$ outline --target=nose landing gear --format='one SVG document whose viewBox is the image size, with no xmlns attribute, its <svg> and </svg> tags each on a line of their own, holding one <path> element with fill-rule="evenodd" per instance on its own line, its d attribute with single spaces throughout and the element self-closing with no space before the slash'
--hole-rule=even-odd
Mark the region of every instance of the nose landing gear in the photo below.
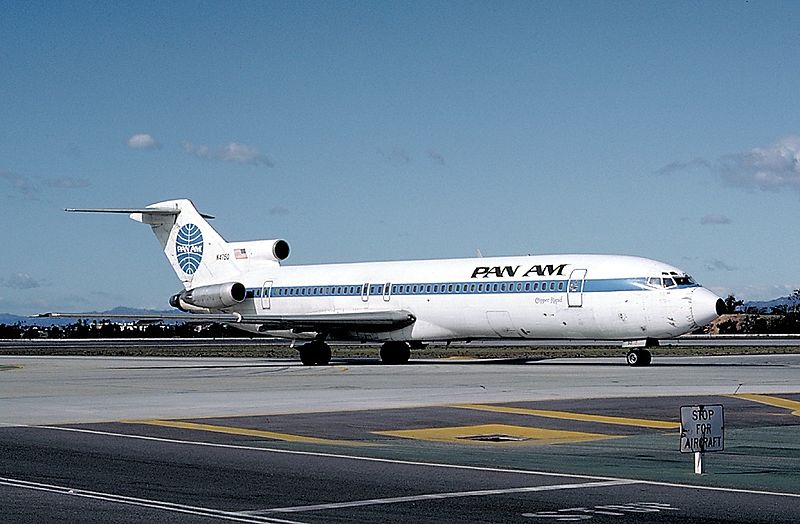
<svg viewBox="0 0 800 524">
<path fill-rule="evenodd" d="M 646 366 L 651 363 L 652 355 L 648 350 L 644 349 L 638 349 L 636 350 L 630 350 L 625 358 L 629 366 Z"/>
<path fill-rule="evenodd" d="M 659 343 L 658 339 L 648 338 L 644 340 L 630 341 L 623 343 L 623 348 L 629 348 L 626 358 L 628 365 L 633 366 L 646 366 L 650 364 L 653 357 L 647 348 L 658 347 Z"/>
</svg>

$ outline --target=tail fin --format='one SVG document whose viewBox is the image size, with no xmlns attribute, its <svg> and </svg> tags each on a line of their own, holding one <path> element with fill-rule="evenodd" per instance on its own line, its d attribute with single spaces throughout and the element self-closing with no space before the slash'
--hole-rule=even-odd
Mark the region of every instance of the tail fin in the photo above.
<svg viewBox="0 0 800 524">
<path fill-rule="evenodd" d="M 189 199 L 178 199 L 151 204 L 144 209 L 131 213 L 130 218 L 151 226 L 176 274 L 186 289 L 209 283 L 230 280 L 242 272 L 235 262 L 230 260 L 228 244 L 210 225 L 205 219 L 214 217 L 200 214 Z"/>
<path fill-rule="evenodd" d="M 289 244 L 284 240 L 263 240 L 244 242 L 227 242 L 205 221 L 215 217 L 198 212 L 191 201 L 186 198 L 155 203 L 143 208 L 108 209 L 102 208 L 65 209 L 70 212 L 127 213 L 134 220 L 151 226 L 176 274 L 187 289 L 205 285 L 232 281 L 248 270 L 276 266 L 289 255 Z"/>
</svg>

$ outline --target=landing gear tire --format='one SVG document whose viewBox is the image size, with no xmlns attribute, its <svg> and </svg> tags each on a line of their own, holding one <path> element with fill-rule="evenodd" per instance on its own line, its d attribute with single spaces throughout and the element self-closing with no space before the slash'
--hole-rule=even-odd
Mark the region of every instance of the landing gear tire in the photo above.
<svg viewBox="0 0 800 524">
<path fill-rule="evenodd" d="M 626 358 L 628 365 L 637 367 L 646 366 L 650 364 L 652 359 L 652 355 L 649 351 L 642 349 L 638 349 L 629 351 Z"/>
<path fill-rule="evenodd" d="M 381 363 L 389 365 L 405 364 L 408 363 L 410 356 L 410 348 L 407 343 L 394 341 L 395 342 L 386 342 L 381 346 L 380 353 Z"/>
<path fill-rule="evenodd" d="M 301 362 L 306 366 L 319 365 L 328 365 L 330 361 L 332 354 L 330 346 L 322 342 L 316 341 L 304 344 L 298 348 Z"/>
</svg>

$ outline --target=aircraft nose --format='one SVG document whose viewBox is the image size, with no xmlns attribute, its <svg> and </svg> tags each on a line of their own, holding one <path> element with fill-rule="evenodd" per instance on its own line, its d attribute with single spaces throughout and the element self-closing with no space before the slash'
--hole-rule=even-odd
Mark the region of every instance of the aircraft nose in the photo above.
<svg viewBox="0 0 800 524">
<path fill-rule="evenodd" d="M 696 324 L 702 327 L 714 320 L 726 312 L 726 305 L 722 299 L 712 292 L 704 288 L 697 288 L 692 292 L 691 305 L 692 315 Z"/>
</svg>

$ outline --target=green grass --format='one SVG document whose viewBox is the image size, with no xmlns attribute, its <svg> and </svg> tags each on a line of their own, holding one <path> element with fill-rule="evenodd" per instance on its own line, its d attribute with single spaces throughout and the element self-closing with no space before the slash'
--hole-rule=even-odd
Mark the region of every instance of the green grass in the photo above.
<svg viewBox="0 0 800 524">
<path fill-rule="evenodd" d="M 58 347 L 56 343 L 53 349 L 30 347 L 0 347 L 0 355 L 46 355 L 160 357 L 219 357 L 242 358 L 297 358 L 297 350 L 289 347 L 288 341 L 285 345 L 272 345 L 232 343 L 230 347 L 171 346 L 168 341 L 157 347 L 115 347 L 110 340 L 107 347 Z M 515 346 L 471 346 L 467 344 L 454 344 L 448 347 L 444 345 L 433 345 L 421 350 L 412 350 L 412 359 L 451 358 L 470 358 L 485 359 L 492 358 L 538 360 L 554 358 L 624 357 L 627 351 L 620 347 L 610 347 L 576 346 L 572 347 L 550 346 L 525 347 Z M 800 345 L 794 346 L 745 346 L 659 347 L 652 350 L 655 359 L 667 356 L 755 355 L 760 354 L 791 354 L 800 353 Z M 334 358 L 378 358 L 378 344 L 332 346 Z"/>
</svg>

